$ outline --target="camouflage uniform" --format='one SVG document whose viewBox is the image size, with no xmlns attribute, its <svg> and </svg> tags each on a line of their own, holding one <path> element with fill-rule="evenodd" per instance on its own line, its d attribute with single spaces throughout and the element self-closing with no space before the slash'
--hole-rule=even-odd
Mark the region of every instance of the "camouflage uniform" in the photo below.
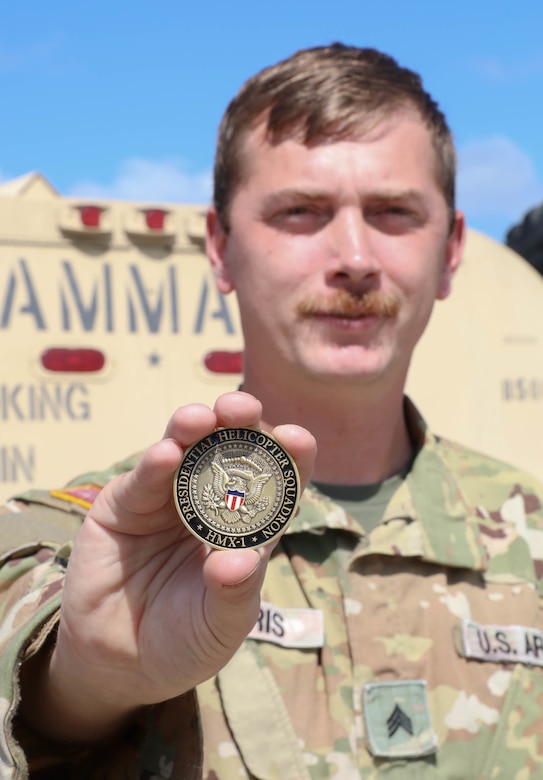
<svg viewBox="0 0 543 780">
<path fill-rule="evenodd" d="M 410 426 L 420 448 L 409 475 L 387 505 L 382 523 L 368 535 L 336 504 L 308 488 L 299 513 L 274 554 L 266 577 L 260 621 L 235 657 L 217 677 L 199 688 L 199 721 L 191 693 L 144 712 L 128 733 L 104 750 L 73 752 L 42 743 L 16 722 L 16 733 L 33 767 L 48 763 L 68 766 L 67 777 L 120 778 L 194 778 L 226 780 L 242 778 L 314 780 L 330 777 L 399 780 L 522 780 L 543 777 L 543 487 L 535 479 L 508 466 L 431 435 L 412 407 L 408 407 Z M 11 769 L 17 761 L 24 764 L 9 724 L 16 704 L 13 669 L 21 652 L 30 652 L 49 631 L 58 603 L 68 547 L 57 544 L 34 545 L 28 537 L 2 568 L 1 684 L 5 728 L 0 753 L 1 777 L 25 777 Z M 33 495 L 29 512 L 45 513 L 44 503 L 85 512 L 60 497 Z M 70 516 L 61 526 L 76 525 L 81 515 L 56 512 L 50 517 Z M 85 479 L 98 489 L 113 471 Z M 203 730 L 205 748 L 202 770 L 198 724 Z M 67 538 L 74 530 L 64 527 Z"/>
</svg>

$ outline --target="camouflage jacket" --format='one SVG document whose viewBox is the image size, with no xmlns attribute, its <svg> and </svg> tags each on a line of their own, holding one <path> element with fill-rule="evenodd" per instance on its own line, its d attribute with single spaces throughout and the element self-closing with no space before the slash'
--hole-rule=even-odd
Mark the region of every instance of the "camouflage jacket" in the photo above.
<svg viewBox="0 0 543 780">
<path fill-rule="evenodd" d="M 54 628 L 70 541 L 93 495 L 113 473 L 130 467 L 131 461 L 75 481 L 65 490 L 19 497 L 2 518 L 8 545 L 1 574 L 0 682 L 4 727 L 0 743 L 0 777 L 25 778 L 29 762 L 33 777 L 108 778 L 237 780 L 241 778 L 315 780 L 328 777 L 400 780 L 522 780 L 543 775 L 543 486 L 527 474 L 431 434 L 411 407 L 411 427 L 420 444 L 411 472 L 390 501 L 381 524 L 367 536 L 339 506 L 310 488 L 305 492 L 300 511 L 272 557 L 263 591 L 263 602 L 258 623 L 231 663 L 198 691 L 198 711 L 193 693 L 149 709 L 115 743 L 82 751 L 42 742 L 16 719 L 18 662 L 37 648 Z"/>
</svg>

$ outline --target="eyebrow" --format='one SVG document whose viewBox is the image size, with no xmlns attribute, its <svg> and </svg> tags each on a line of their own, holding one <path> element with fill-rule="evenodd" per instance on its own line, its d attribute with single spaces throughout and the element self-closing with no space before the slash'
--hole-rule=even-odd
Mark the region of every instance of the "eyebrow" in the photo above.
<svg viewBox="0 0 543 780">
<path fill-rule="evenodd" d="M 388 201 L 414 201 L 421 204 L 425 203 L 426 200 L 423 193 L 418 190 L 411 188 L 405 189 L 382 189 L 369 194 L 369 199 Z"/>
<path fill-rule="evenodd" d="M 326 201 L 330 198 L 330 193 L 319 189 L 291 187 L 269 193 L 264 199 L 263 206 L 265 210 L 273 209 L 286 203 L 301 201 L 319 203 Z M 365 197 L 369 202 L 380 203 L 408 202 L 423 208 L 427 203 L 424 193 L 412 188 L 383 188 L 368 192 Z"/>
<path fill-rule="evenodd" d="M 293 188 L 285 188 L 283 189 L 269 193 L 264 200 L 264 206 L 273 208 L 276 205 L 280 205 L 287 201 L 303 200 L 313 202 L 321 202 L 331 196 L 325 192 L 320 190 Z"/>
</svg>

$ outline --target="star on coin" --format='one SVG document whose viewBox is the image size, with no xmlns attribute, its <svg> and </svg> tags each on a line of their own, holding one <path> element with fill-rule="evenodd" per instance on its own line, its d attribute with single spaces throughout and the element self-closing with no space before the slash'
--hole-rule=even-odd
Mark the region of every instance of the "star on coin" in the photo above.
<svg viewBox="0 0 543 780">
<path fill-rule="evenodd" d="M 174 480 L 174 502 L 181 519 L 190 531 L 208 545 L 218 549 L 232 549 L 255 548 L 267 544 L 285 531 L 297 507 L 300 494 L 299 476 L 294 461 L 285 449 L 268 433 L 252 428 L 220 428 L 194 444 L 186 453 Z"/>
</svg>

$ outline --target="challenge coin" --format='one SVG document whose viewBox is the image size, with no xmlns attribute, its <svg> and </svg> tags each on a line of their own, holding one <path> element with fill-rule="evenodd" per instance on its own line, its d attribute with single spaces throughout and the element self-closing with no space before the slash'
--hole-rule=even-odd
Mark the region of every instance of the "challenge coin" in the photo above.
<svg viewBox="0 0 543 780">
<path fill-rule="evenodd" d="M 295 463 L 287 451 L 268 433 L 252 428 L 220 428 L 203 438 L 188 449 L 174 479 L 174 502 L 180 518 L 190 531 L 203 542 L 217 549 L 257 548 L 270 542 L 285 531 L 297 507 L 300 495 L 299 477 Z"/>
</svg>

